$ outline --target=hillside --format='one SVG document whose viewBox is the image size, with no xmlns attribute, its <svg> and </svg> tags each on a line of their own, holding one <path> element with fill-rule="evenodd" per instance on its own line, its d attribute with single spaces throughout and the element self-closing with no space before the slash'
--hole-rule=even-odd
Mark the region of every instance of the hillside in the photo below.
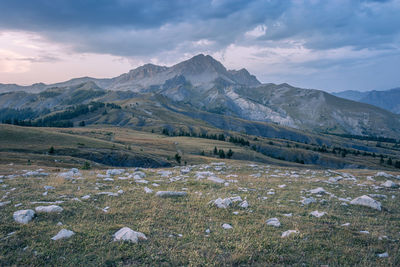
<svg viewBox="0 0 400 267">
<path fill-rule="evenodd" d="M 108 103 L 108 107 L 113 107 L 109 115 L 100 106 L 90 105 L 90 111 L 82 119 L 87 124 L 106 124 L 141 129 L 157 126 L 175 127 L 179 124 L 192 127 L 208 125 L 223 130 L 244 131 L 249 134 L 272 137 L 269 129 L 279 128 L 286 132 L 296 132 L 304 136 L 312 132 L 317 134 L 326 133 L 400 138 L 400 116 L 368 104 L 351 101 L 336 97 L 322 91 L 298 88 L 285 84 L 262 84 L 246 70 L 227 70 L 222 64 L 211 57 L 201 54 L 170 67 L 147 64 L 112 79 L 79 78 L 53 85 L 47 85 L 38 93 L 33 93 L 28 90 L 4 93 L 0 94 L 0 120 L 47 120 L 58 116 L 63 111 L 75 109 L 77 105 L 88 105 L 95 102 Z"/>
<path fill-rule="evenodd" d="M 337 93 L 332 93 L 336 96 L 356 101 L 373 105 L 389 111 L 396 114 L 400 114 L 400 88 L 389 89 L 391 90 L 380 91 L 376 91 L 376 90 L 364 92 L 352 91 L 345 91 Z"/>
</svg>

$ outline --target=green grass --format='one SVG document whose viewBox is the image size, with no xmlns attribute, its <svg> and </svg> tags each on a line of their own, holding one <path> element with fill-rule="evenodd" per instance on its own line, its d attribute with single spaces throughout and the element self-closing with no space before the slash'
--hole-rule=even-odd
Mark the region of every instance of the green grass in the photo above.
<svg viewBox="0 0 400 267">
<path fill-rule="evenodd" d="M 3 179 L 2 196 L 10 192 L 3 201 L 9 200 L 13 203 L 0 207 L 0 266 L 16 265 L 53 266 L 69 265 L 83 266 L 170 265 L 176 266 L 189 265 L 195 266 L 216 265 L 296 265 L 317 266 L 325 264 L 331 266 L 398 266 L 400 262 L 399 248 L 400 224 L 399 189 L 380 189 L 377 193 L 387 195 L 389 199 L 381 200 L 384 210 L 379 211 L 357 206 L 342 206 L 340 201 L 326 195 L 316 199 L 327 199 L 326 203 L 315 203 L 304 207 L 300 205 L 301 196 L 309 195 L 305 191 L 321 186 L 338 197 L 355 197 L 374 192 L 372 185 L 380 185 L 385 179 L 378 177 L 376 182 L 367 181 L 366 176 L 376 173 L 371 171 L 349 171 L 357 177 L 358 181 L 341 181 L 336 184 L 324 183 L 331 176 L 338 176 L 322 170 L 308 171 L 301 169 L 260 165 L 260 168 L 250 167 L 247 163 L 238 161 L 226 161 L 227 165 L 220 171 L 216 171 L 213 166 L 204 170 L 202 165 L 194 166 L 189 174 L 181 180 L 173 182 L 161 177 L 155 169 L 144 169 L 150 183 L 146 185 L 154 190 L 187 190 L 189 196 L 175 199 L 161 199 L 152 194 L 144 194 L 144 185 L 135 183 L 133 179 L 108 182 L 95 176 L 104 170 L 81 171 L 84 179 L 72 181 L 57 177 L 57 171 L 44 178 L 35 177 L 27 178 Z M 37 207 L 31 201 L 51 201 L 64 200 L 62 214 L 40 214 L 26 226 L 13 222 L 12 213 L 17 210 Z M 125 225 L 148 236 L 148 241 L 135 244 L 112 241 L 112 235 Z M 211 199 L 239 195 L 250 203 L 248 210 L 235 207 L 219 209 L 208 204 Z M 226 186 L 195 178 L 196 171 L 212 171 L 221 178 L 239 180 Z M 22 169 L 35 169 L 39 166 L 1 165 L 0 174 L 22 173 Z M 71 239 L 55 241 L 49 239 L 63 228 L 73 230 L 76 234 Z M 121 188 L 125 193 L 117 197 L 95 196 L 98 192 L 107 191 L 117 192 Z M 265 220 L 277 216 L 282 224 L 279 228 L 265 225 Z M 282 232 L 290 229 L 298 230 L 301 234 L 288 238 L 281 238 Z M 328 212 L 321 218 L 310 217 L 309 213 L 315 210 Z M 42 196 L 44 185 L 53 185 L 56 189 L 50 190 L 47 196 Z M 88 200 L 80 201 L 72 200 L 87 194 L 93 196 Z M 226 231 L 220 226 L 224 223 L 230 223 L 234 228 Z M 380 259 L 375 254 L 389 252 L 389 258 Z M 174 177 L 180 175 L 179 168 L 171 168 Z M 249 176 L 256 173 L 263 173 L 259 179 Z M 359 230 L 369 230 L 369 235 L 360 234 Z M 298 174 L 299 178 L 289 177 L 292 171 Z M 275 189 L 275 195 L 266 195 L 270 189 Z M 282 213 L 293 213 L 293 217 L 283 217 Z M 99 208 L 110 207 L 109 212 L 105 213 Z M 389 239 L 378 240 L 381 235 L 386 235 Z M 230 174 L 235 174 L 239 177 L 225 178 Z M 348 221 L 351 225 L 347 227 L 340 226 Z M 98 191 L 96 183 L 104 184 Z M 160 187 L 151 186 L 153 182 L 159 183 Z M 211 233 L 206 236 L 205 229 L 210 229 Z M 287 184 L 286 188 L 278 188 L 282 184 Z M 239 215 L 234 215 L 232 211 L 239 211 Z M 60 220 L 64 226 L 56 226 Z M 19 208 L 13 206 L 22 203 Z M 367 186 L 356 186 L 360 183 Z M 7 237 L 10 232 L 16 233 Z"/>
</svg>

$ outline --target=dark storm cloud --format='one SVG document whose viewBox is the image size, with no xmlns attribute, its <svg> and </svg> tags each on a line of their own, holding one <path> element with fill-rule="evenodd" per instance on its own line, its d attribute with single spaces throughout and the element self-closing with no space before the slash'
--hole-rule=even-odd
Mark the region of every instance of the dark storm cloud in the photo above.
<svg viewBox="0 0 400 267">
<path fill-rule="evenodd" d="M 325 49 L 346 46 L 352 46 L 362 48 L 386 45 L 395 41 L 400 30 L 399 1 L 325 1 L 229 0 L 200 1 L 190 0 L 177 0 L 173 1 L 159 0 L 146 1 L 128 0 L 83 0 L 79 1 L 63 0 L 15 0 L 0 2 L 0 29 L 26 30 L 39 32 L 52 40 L 70 44 L 78 51 L 106 53 L 129 56 L 167 51 L 181 47 L 184 53 L 205 47 L 191 47 L 192 43 L 204 39 L 212 41 L 207 49 L 216 50 L 235 42 L 244 43 L 243 34 L 259 24 L 267 25 L 268 29 L 266 34 L 253 41 L 254 45 L 265 40 L 276 41 L 291 38 L 302 40 L 305 46 L 314 49 Z"/>
</svg>

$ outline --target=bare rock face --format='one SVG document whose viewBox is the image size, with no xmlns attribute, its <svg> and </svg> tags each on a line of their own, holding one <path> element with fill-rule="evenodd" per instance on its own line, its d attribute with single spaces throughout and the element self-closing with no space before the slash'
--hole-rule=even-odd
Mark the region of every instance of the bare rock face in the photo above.
<svg viewBox="0 0 400 267">
<path fill-rule="evenodd" d="M 29 209 L 27 210 L 21 210 L 14 212 L 13 217 L 15 221 L 22 224 L 26 224 L 32 220 L 35 215 L 35 213 L 33 210 Z"/>
<path fill-rule="evenodd" d="M 355 205 L 359 205 L 368 207 L 381 211 L 381 203 L 378 201 L 377 201 L 366 195 L 364 195 L 353 199 L 350 203 L 350 204 Z"/>
<path fill-rule="evenodd" d="M 143 241 L 147 240 L 147 238 L 143 233 L 134 231 L 128 227 L 124 227 L 122 228 L 114 234 L 114 241 L 126 241 L 134 243 L 138 243 L 139 241 Z"/>
</svg>

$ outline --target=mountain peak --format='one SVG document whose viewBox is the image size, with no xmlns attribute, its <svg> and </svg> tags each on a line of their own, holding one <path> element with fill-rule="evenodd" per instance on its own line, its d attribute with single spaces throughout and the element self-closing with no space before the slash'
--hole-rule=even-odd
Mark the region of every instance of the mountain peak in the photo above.
<svg viewBox="0 0 400 267">
<path fill-rule="evenodd" d="M 172 68 L 176 70 L 180 70 L 184 73 L 188 75 L 194 75 L 208 72 L 209 73 L 211 72 L 224 73 L 226 72 L 226 68 L 218 61 L 216 60 L 212 57 L 208 55 L 200 54 L 197 55 L 187 60 L 177 64 L 172 67 Z"/>
</svg>

